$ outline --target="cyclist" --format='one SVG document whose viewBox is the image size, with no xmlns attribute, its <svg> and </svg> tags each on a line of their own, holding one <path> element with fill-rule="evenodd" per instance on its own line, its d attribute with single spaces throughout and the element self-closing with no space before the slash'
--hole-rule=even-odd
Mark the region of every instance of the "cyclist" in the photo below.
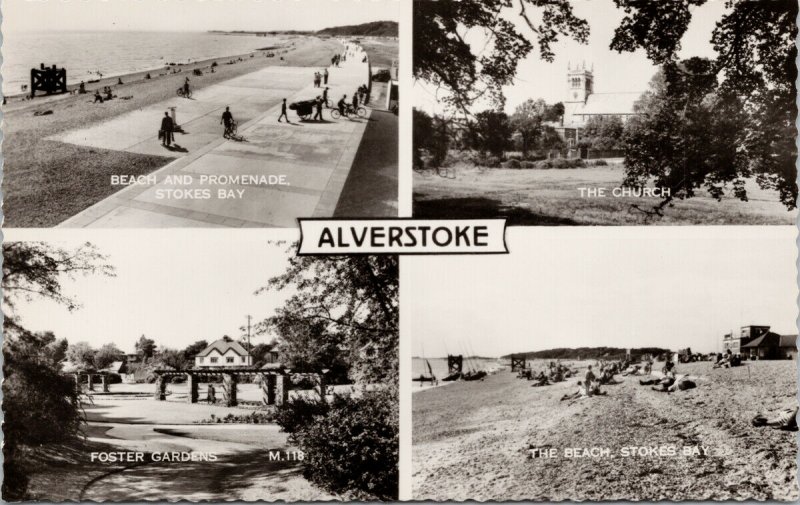
<svg viewBox="0 0 800 505">
<path fill-rule="evenodd" d="M 183 87 L 184 92 L 184 96 L 188 97 L 190 92 L 190 83 L 189 85 L 190 80 L 188 76 L 185 79 L 185 81 Z"/>
<path fill-rule="evenodd" d="M 222 115 L 221 124 L 224 124 L 224 131 L 223 136 L 225 137 L 230 134 L 234 119 L 230 111 L 229 110 L 229 106 L 226 106 L 226 108 Z"/>
<path fill-rule="evenodd" d="M 339 112 L 341 116 L 346 117 L 347 115 L 347 110 L 346 95 L 343 95 L 342 99 L 337 103 Z"/>
</svg>

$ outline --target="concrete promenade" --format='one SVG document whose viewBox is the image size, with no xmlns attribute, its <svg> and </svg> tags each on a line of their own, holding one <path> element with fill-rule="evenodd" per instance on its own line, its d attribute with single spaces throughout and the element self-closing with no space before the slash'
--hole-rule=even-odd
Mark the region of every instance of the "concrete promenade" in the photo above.
<svg viewBox="0 0 800 505">
<path fill-rule="evenodd" d="M 128 186 L 60 224 L 61 227 L 133 227 L 150 228 L 175 227 L 296 227 L 296 217 L 332 217 L 371 113 L 364 119 L 332 119 L 326 108 L 321 122 L 301 122 L 294 111 L 289 110 L 290 124 L 277 122 L 282 98 L 287 98 L 287 103 L 315 98 L 323 89 L 313 87 L 314 67 L 294 67 L 274 66 L 199 90 L 189 99 L 177 97 L 85 129 L 71 131 L 51 139 L 85 146 L 175 157 L 174 161 L 154 173 L 155 183 Z M 334 104 L 346 93 L 349 102 L 354 91 L 368 80 L 368 65 L 360 48 L 349 46 L 347 61 L 329 69 L 329 100 Z M 168 151 L 157 138 L 158 127 L 165 111 L 171 106 L 177 106 L 177 121 L 185 133 L 175 133 L 176 145 Z M 203 176 L 274 176 L 272 184 L 200 184 Z M 227 105 L 239 124 L 240 140 L 227 140 L 222 137 L 221 115 Z"/>
</svg>

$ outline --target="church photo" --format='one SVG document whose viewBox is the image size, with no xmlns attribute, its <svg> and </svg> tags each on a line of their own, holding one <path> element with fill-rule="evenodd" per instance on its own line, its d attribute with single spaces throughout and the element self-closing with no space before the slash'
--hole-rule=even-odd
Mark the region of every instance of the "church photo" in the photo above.
<svg viewBox="0 0 800 505">
<path fill-rule="evenodd" d="M 795 76 L 797 5 L 789 1 L 752 5 L 747 2 L 653 2 L 646 5 L 608 0 L 571 0 L 549 3 L 521 0 L 510 6 L 486 5 L 475 0 L 458 3 L 415 0 L 414 5 L 413 215 L 417 218 L 506 218 L 510 225 L 789 225 L 796 221 Z"/>
</svg>

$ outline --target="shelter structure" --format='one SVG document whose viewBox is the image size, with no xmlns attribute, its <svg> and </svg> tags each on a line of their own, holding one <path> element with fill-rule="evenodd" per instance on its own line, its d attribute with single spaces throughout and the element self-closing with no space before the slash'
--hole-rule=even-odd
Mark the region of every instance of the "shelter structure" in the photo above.
<svg viewBox="0 0 800 505">
<path fill-rule="evenodd" d="M 39 69 L 35 68 L 31 69 L 31 75 L 30 96 L 34 97 L 37 91 L 41 91 L 46 94 L 65 93 L 67 92 L 66 68 L 57 68 L 56 64 L 51 67 L 47 67 L 42 63 Z"/>
<path fill-rule="evenodd" d="M 448 363 L 448 375 L 450 375 L 458 373 L 462 373 L 463 369 L 463 355 L 448 355 L 447 359 Z"/>
<path fill-rule="evenodd" d="M 158 401 L 166 401 L 166 386 L 170 377 L 186 377 L 189 390 L 188 403 L 199 403 L 199 382 L 209 382 L 222 379 L 222 389 L 223 405 L 230 407 L 239 405 L 237 390 L 238 383 L 242 377 L 250 377 L 259 379 L 262 391 L 262 404 L 267 405 L 282 405 L 287 402 L 291 384 L 290 372 L 282 367 L 259 368 L 251 367 L 219 367 L 215 368 L 195 368 L 183 370 L 161 369 L 155 371 L 157 378 L 155 385 L 154 399 Z M 319 390 L 321 399 L 325 401 L 326 382 L 324 374 L 304 374 L 314 376 Z"/>
<path fill-rule="evenodd" d="M 526 369 L 527 365 L 526 363 L 526 359 L 525 355 L 511 355 L 511 371 L 514 372 Z"/>
</svg>

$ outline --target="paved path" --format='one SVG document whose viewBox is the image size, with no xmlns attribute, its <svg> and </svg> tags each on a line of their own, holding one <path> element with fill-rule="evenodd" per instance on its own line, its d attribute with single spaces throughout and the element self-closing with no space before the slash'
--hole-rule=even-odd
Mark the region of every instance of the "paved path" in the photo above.
<svg viewBox="0 0 800 505">
<path fill-rule="evenodd" d="M 174 98 L 86 129 L 68 132 L 53 139 L 77 144 L 140 153 L 173 156 L 176 160 L 154 173 L 156 184 L 129 186 L 62 223 L 60 227 L 137 227 L 148 228 L 171 227 L 294 227 L 297 217 L 332 216 L 356 154 L 369 118 L 332 120 L 327 110 L 323 122 L 299 122 L 295 112 L 289 111 L 292 124 L 277 123 L 281 98 L 286 97 L 288 102 L 314 98 L 322 92 L 311 84 L 314 68 L 271 67 L 196 91 L 191 100 Z M 350 98 L 355 89 L 368 80 L 368 67 L 359 48 L 349 48 L 354 52 L 339 68 L 330 68 L 329 99 L 335 103 L 344 93 Z M 176 133 L 177 148 L 167 152 L 156 139 L 157 127 L 164 110 L 176 104 L 178 108 L 177 119 L 186 134 Z M 241 141 L 223 140 L 219 117 L 227 104 L 240 124 Z M 204 176 L 238 176 L 276 176 L 271 183 L 222 185 L 200 180 Z M 218 190 L 225 190 L 227 198 L 222 198 Z"/>
</svg>

